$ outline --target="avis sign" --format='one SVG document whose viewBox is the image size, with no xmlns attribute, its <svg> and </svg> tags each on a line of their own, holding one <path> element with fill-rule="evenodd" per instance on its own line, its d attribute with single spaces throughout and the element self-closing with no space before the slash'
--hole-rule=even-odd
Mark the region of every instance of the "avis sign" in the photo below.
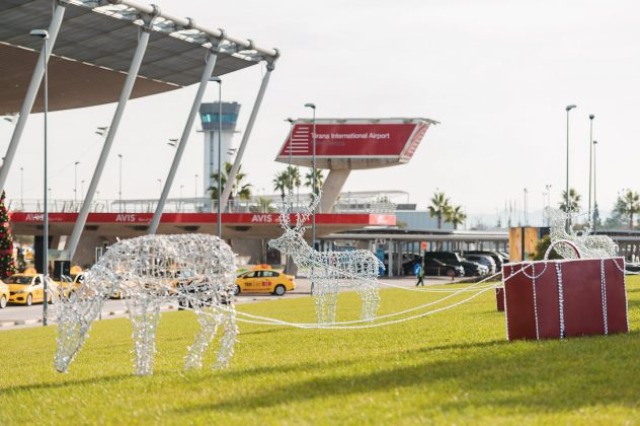
<svg viewBox="0 0 640 426">
<path fill-rule="evenodd" d="M 275 221 L 274 216 L 270 214 L 254 214 L 251 219 L 252 224 L 253 223 L 274 223 Z"/>
</svg>

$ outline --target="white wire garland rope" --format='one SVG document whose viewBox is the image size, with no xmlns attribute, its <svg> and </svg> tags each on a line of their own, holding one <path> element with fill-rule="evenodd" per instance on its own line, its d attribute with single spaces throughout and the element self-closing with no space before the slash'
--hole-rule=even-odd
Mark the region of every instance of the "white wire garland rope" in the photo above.
<svg viewBox="0 0 640 426">
<path fill-rule="evenodd" d="M 449 309 L 451 309 L 471 300 L 487 291 L 497 287 L 496 283 L 487 284 L 486 281 L 493 278 L 499 274 L 496 274 L 464 288 L 454 289 L 442 289 L 451 294 L 440 299 L 401 311 L 384 315 L 377 316 L 374 323 L 370 320 L 356 320 L 326 323 L 301 323 L 291 322 L 274 318 L 255 315 L 244 312 L 237 311 L 238 316 L 237 321 L 251 324 L 288 326 L 296 328 L 311 329 L 362 329 L 387 326 L 420 318 Z M 402 316 L 412 312 L 418 311 L 444 302 L 447 300 L 467 292 L 475 292 L 474 294 L 458 302 L 429 311 L 407 317 L 381 322 L 377 322 L 380 320 Z M 408 289 L 392 285 L 388 286 L 406 290 Z M 250 319 L 240 318 L 245 317 Z"/>
</svg>

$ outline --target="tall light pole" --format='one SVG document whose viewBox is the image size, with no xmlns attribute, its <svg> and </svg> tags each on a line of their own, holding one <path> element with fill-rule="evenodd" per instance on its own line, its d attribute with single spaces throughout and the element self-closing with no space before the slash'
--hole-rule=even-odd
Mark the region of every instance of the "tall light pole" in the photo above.
<svg viewBox="0 0 640 426">
<path fill-rule="evenodd" d="M 20 167 L 20 192 L 21 204 L 21 208 L 24 209 L 23 188 L 24 180 L 24 178 L 23 174 L 24 168 L 22 167 Z"/>
<path fill-rule="evenodd" d="M 122 160 L 123 156 L 122 154 L 118 154 L 119 162 L 119 190 L 118 194 L 119 200 L 119 209 L 121 213 L 123 208 L 122 197 Z"/>
<path fill-rule="evenodd" d="M 527 188 L 524 188 L 524 220 L 523 222 L 526 227 L 528 224 L 528 211 L 527 196 L 528 192 Z"/>
<path fill-rule="evenodd" d="M 48 44 L 49 34 L 47 30 L 41 29 L 34 29 L 30 31 L 30 35 L 36 37 L 43 39 L 43 55 L 42 55 L 44 66 L 44 143 L 43 151 L 44 159 L 43 171 L 44 175 L 43 208 L 43 238 L 42 268 L 44 293 L 43 302 L 43 326 L 47 326 L 47 317 L 48 267 L 48 199 L 47 195 L 48 183 L 47 174 L 48 176 L 47 164 L 48 160 L 47 156 L 48 138 L 48 63 L 47 59 L 48 53 Z"/>
<path fill-rule="evenodd" d="M 598 142 L 595 139 L 592 143 L 593 147 L 593 188 L 594 210 L 592 219 L 593 221 L 593 230 L 596 230 L 597 221 L 598 209 L 597 205 L 596 188 L 596 150 Z"/>
<path fill-rule="evenodd" d="M 592 160 L 593 154 L 593 120 L 595 117 L 594 113 L 589 115 L 590 123 L 590 140 L 589 145 L 590 149 L 589 156 L 589 183 L 588 206 L 588 221 L 591 222 L 592 218 L 592 208 L 591 210 L 592 202 L 592 174 L 593 164 Z"/>
<path fill-rule="evenodd" d="M 313 103 L 306 103 L 304 106 L 313 110 L 312 150 L 312 191 L 316 197 L 318 196 L 317 189 L 317 182 L 316 159 L 316 105 Z M 316 239 L 316 225 L 315 208 L 312 214 L 312 248 L 315 249 Z"/>
<path fill-rule="evenodd" d="M 74 205 L 77 201 L 77 167 L 80 163 L 79 161 L 75 161 L 74 166 Z"/>
<path fill-rule="evenodd" d="M 196 200 L 198 196 L 198 184 L 197 186 L 199 175 L 197 174 L 195 174 L 195 178 L 194 183 L 195 183 L 194 188 L 194 209 L 195 207 Z"/>
<path fill-rule="evenodd" d="M 572 104 L 566 106 L 567 123 L 566 128 L 567 135 L 566 140 L 566 186 L 565 201 L 565 205 L 567 216 L 569 213 L 569 112 L 577 106 Z M 568 219 L 566 226 L 569 226 L 570 222 Z"/>
<path fill-rule="evenodd" d="M 292 144 L 294 125 L 295 121 L 291 118 L 284 119 L 290 124 L 290 130 L 288 144 L 288 170 L 289 178 L 291 182 L 291 191 L 293 191 L 292 168 Z M 290 208 L 293 205 L 292 194 L 290 194 Z M 297 200 L 297 204 L 300 199 Z"/>
<path fill-rule="evenodd" d="M 547 198 L 546 201 L 546 221 L 548 227 L 550 224 L 550 209 L 551 189 L 552 185 L 551 184 L 547 184 L 545 185 Z"/>
<path fill-rule="evenodd" d="M 209 80 L 218 83 L 219 93 L 218 92 L 219 97 L 218 102 L 219 106 L 218 113 L 218 137 L 217 160 L 217 225 L 217 236 L 222 239 L 222 225 L 221 202 L 222 190 L 221 159 L 221 141 L 222 119 L 222 112 L 221 95 L 222 81 L 219 77 L 213 76 Z M 227 182 L 228 185 L 232 183 Z"/>
</svg>

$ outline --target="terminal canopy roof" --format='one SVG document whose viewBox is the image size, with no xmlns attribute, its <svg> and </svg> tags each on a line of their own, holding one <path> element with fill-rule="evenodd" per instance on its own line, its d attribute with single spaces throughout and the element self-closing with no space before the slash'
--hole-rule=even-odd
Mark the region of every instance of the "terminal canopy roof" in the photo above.
<svg viewBox="0 0 640 426">
<path fill-rule="evenodd" d="M 222 75 L 254 65 L 263 60 L 274 60 L 278 55 L 277 50 L 257 47 L 251 41 L 232 37 L 217 29 L 208 29 L 191 19 L 175 16 L 148 5 L 131 0 L 67 0 L 65 16 L 48 64 L 49 82 L 49 110 L 53 111 L 98 105 L 117 101 L 131 61 L 143 23 L 142 15 L 156 13 L 151 25 L 151 36 L 132 95 L 133 98 L 169 91 L 199 82 L 207 53 L 213 44 L 217 44 L 219 51 L 213 75 Z M 47 29 L 51 20 L 53 0 L 1 0 L 0 5 L 0 115 L 11 114 L 19 111 L 43 43 L 42 39 L 30 35 L 31 29 Z M 42 96 L 38 96 L 32 112 L 43 111 Z"/>
</svg>

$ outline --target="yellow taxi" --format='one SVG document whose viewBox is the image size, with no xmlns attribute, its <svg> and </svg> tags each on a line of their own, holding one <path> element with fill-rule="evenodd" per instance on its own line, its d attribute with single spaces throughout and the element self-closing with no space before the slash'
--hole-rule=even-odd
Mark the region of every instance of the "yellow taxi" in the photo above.
<svg viewBox="0 0 640 426">
<path fill-rule="evenodd" d="M 278 296 L 284 295 L 287 291 L 291 291 L 295 289 L 294 277 L 273 269 L 264 267 L 259 267 L 255 269 L 241 273 L 236 279 L 235 284 L 234 294 L 238 295 L 242 293 L 271 293 Z"/>
<path fill-rule="evenodd" d="M 70 275 L 61 277 L 61 280 L 57 282 L 59 291 L 63 294 L 68 297 L 73 293 L 83 284 L 84 280 L 84 273 L 79 273 L 75 274 L 73 273 Z"/>
<path fill-rule="evenodd" d="M 30 306 L 34 303 L 40 303 L 44 301 L 44 278 L 42 274 L 17 273 L 7 278 L 3 281 L 8 285 L 10 292 L 9 302 L 12 303 L 24 304 Z M 52 280 L 48 279 L 47 283 L 50 290 L 55 294 L 57 291 L 57 284 Z M 53 299 L 50 293 L 46 301 L 52 303 Z"/>
<path fill-rule="evenodd" d="M 0 281 L 0 309 L 2 309 L 6 307 L 9 299 L 10 297 L 10 291 L 8 286 L 2 281 Z"/>
</svg>

